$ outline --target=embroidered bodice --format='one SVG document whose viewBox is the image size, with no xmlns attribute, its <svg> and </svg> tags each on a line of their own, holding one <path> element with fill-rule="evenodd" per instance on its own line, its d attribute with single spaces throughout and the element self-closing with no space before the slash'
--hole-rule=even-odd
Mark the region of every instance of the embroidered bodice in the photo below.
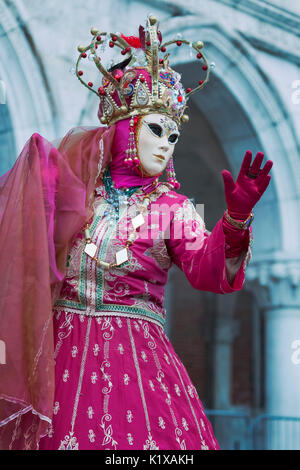
<svg viewBox="0 0 300 470">
<path fill-rule="evenodd" d="M 156 191 L 150 195 L 151 202 L 144 216 L 145 222 L 137 233 L 135 241 L 129 249 L 129 260 L 119 267 L 113 267 L 108 271 L 98 267 L 96 262 L 84 253 L 85 241 L 84 232 L 79 232 L 75 238 L 69 252 L 66 276 L 58 299 L 55 304 L 55 308 L 68 310 L 89 315 L 122 315 L 147 319 L 163 326 L 165 322 L 164 289 L 168 276 L 168 272 L 173 262 L 184 272 L 192 286 L 198 289 L 224 293 L 240 289 L 244 280 L 244 269 L 249 260 L 249 252 L 233 287 L 229 285 L 226 275 L 224 248 L 225 244 L 221 220 L 211 233 L 206 230 L 204 222 L 189 199 L 185 196 L 174 191 L 166 184 L 160 184 Z M 111 208 L 108 202 L 108 195 L 104 185 L 97 188 L 97 195 L 94 202 L 94 216 L 90 225 L 91 240 L 98 246 L 96 257 L 107 262 L 114 262 L 115 252 L 124 247 L 129 234 L 132 230 L 131 220 L 139 211 L 143 195 L 142 189 L 138 189 L 119 206 L 118 220 L 111 217 Z"/>
</svg>

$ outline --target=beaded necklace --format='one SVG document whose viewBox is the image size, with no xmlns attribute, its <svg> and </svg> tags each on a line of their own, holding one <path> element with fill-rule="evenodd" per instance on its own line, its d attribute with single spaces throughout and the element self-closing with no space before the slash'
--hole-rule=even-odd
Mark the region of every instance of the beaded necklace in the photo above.
<svg viewBox="0 0 300 470">
<path fill-rule="evenodd" d="M 97 262 L 97 266 L 108 270 L 113 267 L 118 267 L 129 260 L 128 248 L 133 244 L 137 235 L 136 232 L 145 222 L 143 215 L 147 210 L 148 205 L 151 201 L 149 195 L 157 190 L 158 181 L 150 185 L 144 190 L 145 194 L 142 197 L 142 201 L 139 214 L 132 218 L 131 221 L 133 229 L 125 243 L 125 247 L 119 250 L 115 254 L 115 262 L 111 263 L 108 263 L 96 257 L 97 245 L 94 244 L 91 239 L 90 228 L 90 223 L 87 223 L 84 228 L 86 243 L 84 251 L 89 256 Z M 109 167 L 107 167 L 103 176 L 103 180 L 107 194 L 107 200 L 111 206 L 111 208 L 103 213 L 110 219 L 115 218 L 118 222 L 119 218 L 119 203 L 123 203 L 128 204 L 128 199 L 140 186 L 128 188 L 123 190 L 115 188 L 112 181 Z"/>
<path fill-rule="evenodd" d="M 119 218 L 119 204 L 128 204 L 128 200 L 135 191 L 142 186 L 137 186 L 123 189 L 123 190 L 115 188 L 112 180 L 109 165 L 105 171 L 103 178 L 104 185 L 107 193 L 107 201 L 110 205 L 110 208 L 103 213 L 109 219 L 115 218 L 118 222 Z"/>
</svg>

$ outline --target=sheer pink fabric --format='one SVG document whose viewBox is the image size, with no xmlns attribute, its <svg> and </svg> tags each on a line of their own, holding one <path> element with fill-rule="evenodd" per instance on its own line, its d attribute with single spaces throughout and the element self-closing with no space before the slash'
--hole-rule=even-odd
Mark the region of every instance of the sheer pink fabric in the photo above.
<svg viewBox="0 0 300 470">
<path fill-rule="evenodd" d="M 92 215 L 93 190 L 99 171 L 98 164 L 101 157 L 98 141 L 103 140 L 103 164 L 107 164 L 111 157 L 110 151 L 115 127 L 90 129 L 84 128 L 72 128 L 63 139 L 57 151 L 46 139 L 34 133 L 24 147 L 12 169 L 0 178 L 0 258 L 1 262 L 0 279 L 1 290 L 0 303 L 0 339 L 5 343 L 6 351 L 5 364 L 0 364 L 0 449 L 34 449 L 41 435 L 45 434 L 52 417 L 54 390 L 53 334 L 52 307 L 58 295 L 65 272 L 68 248 L 73 238 Z"/>
</svg>

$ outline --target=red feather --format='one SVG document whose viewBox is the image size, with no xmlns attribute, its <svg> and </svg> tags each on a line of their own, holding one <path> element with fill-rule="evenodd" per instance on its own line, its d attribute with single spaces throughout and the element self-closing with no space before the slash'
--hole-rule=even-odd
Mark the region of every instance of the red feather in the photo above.
<svg viewBox="0 0 300 470">
<path fill-rule="evenodd" d="M 122 34 L 121 33 L 121 37 L 128 43 L 128 45 L 134 48 L 138 49 L 142 47 L 141 42 L 139 38 L 134 36 L 129 36 L 127 37 Z"/>
</svg>

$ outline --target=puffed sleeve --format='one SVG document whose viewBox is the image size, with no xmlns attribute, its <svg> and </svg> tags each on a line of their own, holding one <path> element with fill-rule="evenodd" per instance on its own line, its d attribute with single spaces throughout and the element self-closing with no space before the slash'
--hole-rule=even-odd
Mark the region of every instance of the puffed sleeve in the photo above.
<svg viewBox="0 0 300 470">
<path fill-rule="evenodd" d="M 193 287 L 199 290 L 207 291 L 224 294 L 240 290 L 243 286 L 245 278 L 245 270 L 251 258 L 251 250 L 252 232 L 242 239 L 241 248 L 242 249 L 238 250 L 236 244 L 238 237 L 236 230 L 234 239 L 235 247 L 235 256 L 227 257 L 225 252 L 230 250 L 230 242 L 229 235 L 230 231 L 224 229 L 224 221 L 222 217 L 211 232 L 206 229 L 204 221 L 197 211 L 194 205 L 186 196 L 178 203 L 170 223 L 170 230 L 168 239 L 166 241 L 168 252 L 172 260 L 185 274 L 188 280 Z"/>
</svg>

